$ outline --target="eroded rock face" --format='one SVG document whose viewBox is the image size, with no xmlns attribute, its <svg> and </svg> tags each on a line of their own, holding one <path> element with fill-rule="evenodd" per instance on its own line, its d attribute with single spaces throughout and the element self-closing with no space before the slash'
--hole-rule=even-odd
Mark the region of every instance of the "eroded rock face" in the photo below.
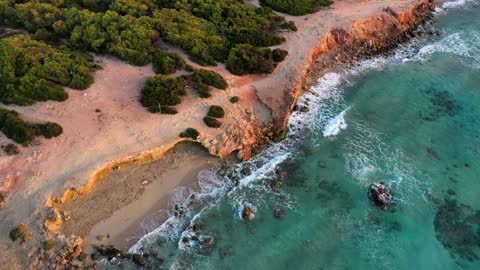
<svg viewBox="0 0 480 270">
<path fill-rule="evenodd" d="M 305 66 L 308 71 L 300 83 L 294 86 L 286 95 L 282 100 L 283 104 L 275 106 L 280 109 L 273 111 L 273 132 L 277 133 L 281 132 L 287 123 L 296 101 L 302 89 L 308 89 L 312 84 L 316 83 L 317 74 L 328 68 L 332 68 L 342 63 L 348 63 L 356 59 L 388 52 L 399 44 L 405 42 L 413 36 L 413 32 L 421 25 L 432 18 L 435 5 L 434 0 L 423 0 L 408 11 L 404 13 L 398 14 L 390 8 L 386 8 L 381 14 L 353 24 L 350 31 L 342 29 L 331 29 L 312 51 L 308 62 Z"/>
</svg>

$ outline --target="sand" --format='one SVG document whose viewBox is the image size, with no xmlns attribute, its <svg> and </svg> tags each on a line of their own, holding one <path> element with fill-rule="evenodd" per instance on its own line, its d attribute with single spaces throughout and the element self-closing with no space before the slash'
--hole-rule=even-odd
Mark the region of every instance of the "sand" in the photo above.
<svg viewBox="0 0 480 270">
<path fill-rule="evenodd" d="M 283 14 L 287 20 L 295 21 L 299 31 L 281 33 L 288 41 L 278 47 L 288 50 L 289 55 L 271 75 L 234 76 L 227 71 L 224 65 L 208 68 L 223 75 L 230 85 L 227 91 L 213 90 L 211 99 L 201 99 L 194 93 L 189 93 L 177 108 L 180 113 L 173 116 L 148 113 L 138 102 L 138 97 L 145 80 L 154 75 L 151 65 L 143 67 L 133 67 L 110 56 L 96 56 L 96 60 L 104 68 L 95 73 L 95 83 L 85 91 L 67 90 L 70 98 L 64 102 L 44 102 L 26 107 L 0 105 L 0 107 L 18 110 L 26 120 L 56 122 L 63 126 L 65 132 L 60 137 L 49 140 L 38 138 L 29 148 L 21 147 L 21 154 L 10 156 L 0 153 L 0 190 L 7 193 L 7 203 L 0 212 L 0 247 L 18 248 L 18 244 L 13 246 L 8 238 L 8 233 L 13 226 L 22 223 L 32 224 L 34 235 L 42 235 L 45 204 L 48 199 L 59 197 L 70 187 L 78 189 L 90 185 L 105 191 L 84 194 L 81 200 L 92 203 L 90 207 L 71 202 L 71 222 L 66 222 L 62 229 L 68 234 L 72 233 L 86 236 L 90 244 L 98 234 L 110 233 L 109 242 L 125 246 L 121 238 L 134 231 L 145 217 L 166 206 L 169 197 L 175 187 L 190 184 L 196 171 L 207 165 L 210 157 L 200 157 L 175 166 L 183 169 L 178 171 L 165 165 L 159 165 L 159 171 L 165 170 L 164 174 L 145 186 L 141 185 L 143 172 L 150 179 L 155 170 L 147 166 L 133 170 L 132 175 L 122 178 L 123 168 L 112 174 L 112 179 L 101 185 L 95 182 L 98 173 L 107 170 L 119 162 L 133 160 L 142 160 L 146 157 L 157 159 L 182 140 L 177 135 L 189 126 L 198 129 L 201 134 L 199 140 L 210 152 L 220 156 L 227 156 L 231 150 L 241 149 L 243 133 L 249 133 L 256 120 L 263 124 L 272 122 L 272 113 L 278 109 L 288 90 L 303 79 L 312 50 L 328 30 L 337 27 L 348 28 L 352 22 L 376 15 L 384 8 L 389 6 L 398 11 L 403 11 L 418 1 L 407 0 L 370 1 L 366 0 L 337 0 L 333 6 L 310 15 L 295 17 Z M 227 112 L 221 129 L 211 129 L 205 126 L 202 120 L 210 105 L 221 105 Z M 240 96 L 240 102 L 234 105 L 229 102 L 230 96 Z M 0 133 L 0 145 L 12 142 Z M 119 220 L 126 225 L 114 230 L 112 224 L 120 224 Z M 0 258 L 15 256 L 1 251 Z M 102 206 L 97 210 L 93 202 Z M 119 181 L 122 185 L 112 186 Z M 259 1 L 249 1 L 255 5 Z M 142 209 L 137 212 L 130 209 Z"/>
<path fill-rule="evenodd" d="M 160 159 L 141 164 L 131 163 L 121 165 L 116 169 L 98 180 L 94 188 L 86 194 L 81 195 L 66 203 L 58 205 L 58 209 L 70 216 L 68 221 L 63 222 L 61 229 L 66 235 L 75 234 L 85 239 L 85 246 L 88 253 L 91 244 L 111 244 L 119 248 L 126 249 L 133 244 L 143 235 L 162 223 L 174 205 L 169 202 L 177 188 L 193 188 L 197 185 L 197 176 L 201 170 L 213 168 L 220 163 L 219 159 L 208 154 L 201 146 L 191 143 L 181 143 Z"/>
</svg>

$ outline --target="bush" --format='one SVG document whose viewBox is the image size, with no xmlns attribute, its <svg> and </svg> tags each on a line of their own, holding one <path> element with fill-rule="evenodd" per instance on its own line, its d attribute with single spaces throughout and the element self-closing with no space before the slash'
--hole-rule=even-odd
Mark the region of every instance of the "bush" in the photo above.
<svg viewBox="0 0 480 270">
<path fill-rule="evenodd" d="M 11 240 L 15 242 L 16 241 L 20 238 L 22 238 L 26 237 L 29 231 L 28 227 L 26 225 L 20 224 L 11 230 L 9 235 Z"/>
<path fill-rule="evenodd" d="M 68 86 L 75 89 L 84 89 L 93 83 L 92 71 L 94 70 L 91 57 L 81 53 L 69 51 L 66 47 L 55 48 L 43 42 L 34 40 L 25 35 L 15 35 L 0 40 L 0 89 L 0 101 L 6 104 L 29 105 L 37 101 L 44 101 L 49 100 L 62 101 L 67 99 L 68 95 L 61 86 Z"/>
<path fill-rule="evenodd" d="M 175 78 L 168 78 L 161 75 L 157 75 L 152 77 L 147 80 L 141 93 L 140 101 L 143 106 L 147 108 L 151 112 L 159 112 L 163 106 L 173 106 L 177 105 L 181 103 L 181 96 L 187 95 L 185 90 L 186 84 L 185 80 L 181 77 Z"/>
<path fill-rule="evenodd" d="M 222 76 L 212 71 L 205 70 L 201 69 L 193 70 L 193 74 L 190 77 L 193 83 L 193 86 L 201 98 L 208 98 L 211 96 L 209 86 L 212 86 L 216 88 L 224 90 L 227 88 L 228 84 Z"/>
<path fill-rule="evenodd" d="M 160 110 L 160 113 L 165 114 L 173 115 L 178 113 L 178 112 L 175 108 L 166 106 L 162 106 Z"/>
<path fill-rule="evenodd" d="M 42 248 L 47 251 L 53 249 L 55 245 L 55 244 L 54 240 L 50 239 L 51 240 L 46 240 L 42 242 Z"/>
<path fill-rule="evenodd" d="M 182 138 L 190 138 L 194 140 L 196 140 L 199 136 L 200 135 L 199 133 L 196 129 L 192 128 L 187 128 L 186 130 L 179 134 L 179 137 Z"/>
<path fill-rule="evenodd" d="M 225 114 L 224 109 L 222 107 L 214 105 L 211 105 L 207 114 L 209 117 L 218 118 L 223 118 Z"/>
<path fill-rule="evenodd" d="M 206 125 L 211 128 L 217 128 L 221 127 L 222 123 L 218 120 L 214 118 L 207 116 L 203 119 Z"/>
<path fill-rule="evenodd" d="M 315 12 L 320 6 L 328 6 L 334 3 L 332 0 L 293 0 L 295 1 L 289 0 L 260 0 L 261 4 L 269 7 L 277 11 L 286 13 L 297 16 Z"/>
<path fill-rule="evenodd" d="M 5 201 L 5 197 L 3 193 L 1 191 L 0 193 L 0 207 Z"/>
<path fill-rule="evenodd" d="M 8 144 L 4 147 L 4 151 L 8 154 L 6 155 L 15 155 L 19 153 L 20 152 L 18 146 L 14 144 L 10 144 L 12 143 Z"/>
<path fill-rule="evenodd" d="M 202 69 L 198 69 L 193 71 L 193 79 L 195 83 L 202 83 L 219 89 L 224 90 L 228 87 L 228 83 L 226 81 L 222 76 L 215 72 L 207 70 Z"/>
<path fill-rule="evenodd" d="M 288 52 L 286 50 L 280 49 L 277 48 L 272 51 L 272 59 L 276 62 L 281 62 L 285 59 L 288 54 Z"/>
<path fill-rule="evenodd" d="M 156 73 L 165 74 L 171 74 L 177 72 L 175 71 L 181 69 L 185 66 L 185 62 L 178 54 L 164 51 L 159 51 L 154 54 L 152 59 L 153 63 L 153 67 Z"/>
<path fill-rule="evenodd" d="M 283 50 L 279 49 L 275 49 L 275 60 L 274 58 L 272 50 L 268 48 L 261 48 L 249 45 L 242 44 L 244 45 L 238 45 L 231 50 L 228 59 L 226 67 L 232 73 L 236 75 L 254 74 L 271 73 L 274 69 L 276 65 L 275 63 L 283 60 L 287 53 Z"/>
<path fill-rule="evenodd" d="M 24 121 L 20 117 L 18 113 L 14 111 L 10 111 L 0 108 L 0 130 L 9 138 L 20 144 L 27 145 L 37 136 L 41 135 L 48 139 L 59 136 L 63 131 L 62 127 L 58 124 L 49 122 L 44 124 L 30 124 Z"/>
<path fill-rule="evenodd" d="M 283 22 L 280 26 L 282 29 L 296 31 L 298 30 L 294 22 L 293 21 L 289 21 L 287 22 Z"/>
<path fill-rule="evenodd" d="M 238 103 L 239 101 L 239 97 L 237 96 L 233 96 L 235 97 L 231 97 L 230 100 L 231 103 Z"/>
<path fill-rule="evenodd" d="M 36 127 L 38 131 L 37 135 L 41 135 L 48 139 L 60 136 L 63 132 L 63 130 L 61 126 L 55 123 L 50 122 L 43 124 L 39 124 L 35 125 L 35 129 Z"/>
</svg>

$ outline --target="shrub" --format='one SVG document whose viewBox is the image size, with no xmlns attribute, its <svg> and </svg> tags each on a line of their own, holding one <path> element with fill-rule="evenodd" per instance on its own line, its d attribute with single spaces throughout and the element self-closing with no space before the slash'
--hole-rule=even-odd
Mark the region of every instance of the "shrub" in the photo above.
<svg viewBox="0 0 480 270">
<path fill-rule="evenodd" d="M 298 30 L 294 22 L 292 21 L 287 21 L 289 22 L 284 22 L 279 26 L 283 29 L 289 30 L 296 31 Z"/>
<path fill-rule="evenodd" d="M 211 105 L 207 114 L 209 117 L 218 118 L 223 118 L 225 114 L 224 109 L 222 107 L 214 105 Z"/>
<path fill-rule="evenodd" d="M 226 81 L 222 76 L 215 72 L 207 70 L 202 69 L 198 69 L 193 71 L 193 80 L 197 83 L 203 83 L 207 85 L 212 86 L 219 89 L 224 90 L 228 87 L 228 83 Z"/>
<path fill-rule="evenodd" d="M 80 53 L 71 51 L 65 47 L 55 48 L 43 42 L 34 40 L 27 35 L 19 35 L 11 36 L 0 40 L 0 89 L 0 102 L 7 104 L 28 105 L 38 101 L 44 101 L 49 100 L 62 101 L 68 98 L 68 94 L 60 86 L 68 86 L 75 89 L 84 89 L 93 83 L 92 69 L 94 69 L 91 56 Z"/>
<path fill-rule="evenodd" d="M 4 148 L 4 150 L 7 154 L 8 155 L 14 155 L 19 153 L 19 149 L 17 145 L 13 144 L 9 143 L 11 144 L 7 144 Z"/>
<path fill-rule="evenodd" d="M 160 109 L 160 113 L 165 114 L 173 115 L 178 113 L 178 112 L 175 108 L 166 106 L 162 106 Z"/>
<path fill-rule="evenodd" d="M 29 231 L 28 227 L 26 225 L 20 224 L 11 230 L 9 235 L 11 240 L 15 242 L 16 241 L 20 238 L 22 238 L 26 237 Z"/>
<path fill-rule="evenodd" d="M 1 191 L 0 193 L 0 207 L 5 201 L 5 197 L 3 193 Z"/>
<path fill-rule="evenodd" d="M 239 97 L 237 96 L 233 96 L 235 97 L 231 97 L 230 100 L 231 103 L 238 103 L 239 101 Z"/>
<path fill-rule="evenodd" d="M 9 138 L 20 144 L 27 145 L 37 136 L 41 135 L 48 139 L 59 136 L 63 131 L 62 127 L 58 124 L 49 122 L 44 124 L 30 124 L 21 119 L 18 113 L 14 111 L 10 111 L 0 108 L 0 130 Z"/>
<path fill-rule="evenodd" d="M 159 112 L 163 106 L 173 106 L 177 105 L 181 103 L 181 96 L 187 95 L 185 90 L 186 84 L 185 80 L 181 77 L 175 78 L 168 78 L 161 75 L 157 75 L 147 80 L 141 93 L 140 101 L 143 106 L 147 108 L 151 112 Z"/>
<path fill-rule="evenodd" d="M 199 133 L 196 129 L 192 128 L 187 128 L 186 130 L 179 134 L 179 137 L 184 138 L 190 138 L 194 140 L 196 140 L 200 134 Z"/>
<path fill-rule="evenodd" d="M 159 51 L 154 54 L 152 59 L 153 65 L 153 67 L 156 73 L 165 74 L 171 74 L 177 72 L 175 71 L 181 69 L 185 66 L 185 62 L 178 54 L 164 51 Z"/>
<path fill-rule="evenodd" d="M 51 240 L 46 240 L 42 242 L 42 247 L 43 249 L 48 251 L 49 250 L 53 249 L 55 245 L 55 244 L 54 240 L 50 239 Z"/>
<path fill-rule="evenodd" d="M 220 75 L 212 71 L 205 70 L 201 69 L 193 70 L 193 74 L 190 77 L 193 83 L 193 86 L 201 98 L 208 98 L 211 96 L 209 86 L 212 86 L 219 89 L 225 90 L 228 85 L 224 78 Z"/>
<path fill-rule="evenodd" d="M 207 116 L 203 119 L 206 125 L 211 128 L 217 128 L 221 127 L 222 123 L 218 120 L 214 118 Z"/>
<path fill-rule="evenodd" d="M 190 65 L 186 64 L 188 65 L 185 65 L 185 70 L 189 72 L 193 72 L 194 70 L 194 68 Z"/>
<path fill-rule="evenodd" d="M 289 0 L 260 0 L 261 4 L 269 7 L 277 11 L 286 13 L 297 16 L 315 12 L 320 6 L 329 6 L 334 2 L 331 0 L 293 0 L 295 1 Z"/>
<path fill-rule="evenodd" d="M 281 62 L 285 59 L 288 54 L 289 53 L 285 50 L 277 48 L 272 51 L 272 59 L 276 62 Z"/>
<path fill-rule="evenodd" d="M 274 71 L 276 59 L 280 61 L 282 57 L 286 56 L 286 52 L 280 49 L 275 49 L 275 58 L 274 58 L 272 50 L 268 48 L 261 48 L 249 45 L 242 44 L 244 45 L 238 45 L 231 50 L 228 59 L 226 67 L 232 73 L 236 75 L 255 74 L 270 73 Z"/>
<path fill-rule="evenodd" d="M 63 132 L 63 130 L 61 126 L 55 123 L 49 122 L 44 124 L 39 124 L 35 125 L 35 127 L 41 135 L 48 139 L 60 136 Z"/>
</svg>

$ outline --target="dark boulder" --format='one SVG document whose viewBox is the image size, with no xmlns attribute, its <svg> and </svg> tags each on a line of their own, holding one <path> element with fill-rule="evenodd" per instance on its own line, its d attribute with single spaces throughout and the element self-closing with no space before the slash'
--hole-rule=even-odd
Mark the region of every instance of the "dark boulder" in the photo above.
<svg viewBox="0 0 480 270">
<path fill-rule="evenodd" d="M 391 189 L 388 187 L 382 182 L 376 182 L 371 184 L 369 190 L 369 194 L 370 198 L 377 207 L 383 210 L 386 210 L 387 206 L 393 203 L 393 195 Z"/>
</svg>

